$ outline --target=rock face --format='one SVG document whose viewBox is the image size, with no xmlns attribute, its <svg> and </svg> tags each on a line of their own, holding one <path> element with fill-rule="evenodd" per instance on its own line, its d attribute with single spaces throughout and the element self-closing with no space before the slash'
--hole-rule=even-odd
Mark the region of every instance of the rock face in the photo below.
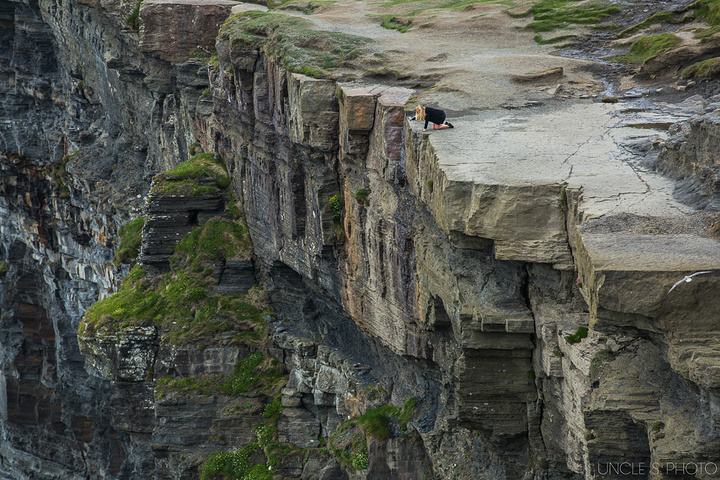
<svg viewBox="0 0 720 480">
<path fill-rule="evenodd" d="M 13 47 L 0 52 L 0 409 L 0 474 L 9 478 L 193 478 L 212 453 L 252 448 L 247 461 L 287 479 L 519 479 L 604 478 L 607 465 L 713 462 L 720 448 L 720 303 L 712 294 L 719 286 L 720 247 L 706 226 L 717 204 L 716 113 L 688 117 L 666 111 L 650 120 L 612 105 L 586 102 L 539 109 L 531 114 L 494 111 L 458 118 L 458 136 L 427 135 L 408 123 L 404 108 L 415 92 L 403 87 L 311 77 L 292 70 L 277 51 L 256 43 L 259 33 L 215 36 L 237 1 L 145 1 L 138 13 L 138 32 L 127 21 L 134 2 L 77 0 L 25 2 L 0 0 L 0 40 Z M 252 258 L 221 258 L 204 272 L 215 294 L 231 298 L 251 294 L 260 282 L 266 287 L 270 306 L 261 335 L 239 339 L 236 325 L 190 342 L 171 342 L 169 325 L 125 322 L 111 331 L 75 335 L 87 307 L 117 288 L 128 269 L 111 262 L 119 227 L 139 212 L 145 216 L 139 263 L 159 276 L 169 271 L 179 240 L 211 220 L 226 216 L 236 200 L 252 241 Z M 230 185 L 177 192 L 160 189 L 150 178 L 187 160 L 196 149 L 215 153 L 226 165 Z M 250 389 L 197 381 L 233 377 L 259 352 L 281 371 L 269 385 Z M 682 276 L 704 269 L 712 270 L 669 292 Z M 656 130 L 658 123 L 679 123 L 668 132 Z"/>
</svg>

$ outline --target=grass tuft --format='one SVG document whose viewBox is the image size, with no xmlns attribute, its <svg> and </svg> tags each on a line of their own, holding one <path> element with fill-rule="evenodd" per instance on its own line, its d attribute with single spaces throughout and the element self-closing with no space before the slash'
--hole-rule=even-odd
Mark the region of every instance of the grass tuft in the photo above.
<svg viewBox="0 0 720 480">
<path fill-rule="evenodd" d="M 670 50 L 681 43 L 681 39 L 675 35 L 670 33 L 664 33 L 660 34 L 648 35 L 639 38 L 632 44 L 628 53 L 614 58 L 617 60 L 637 64 L 642 64 L 655 57 L 665 52 Z"/>
<path fill-rule="evenodd" d="M 171 392 L 185 394 L 239 396 L 247 393 L 260 394 L 271 396 L 276 395 L 285 379 L 282 367 L 275 359 L 266 356 L 259 352 L 254 352 L 238 361 L 232 374 L 226 375 L 218 374 L 183 377 L 174 377 L 168 376 L 160 378 L 156 383 L 156 394 L 158 398 L 163 398 Z M 266 405 L 263 415 L 269 419 L 277 419 L 282 411 L 282 406 L 278 397 Z"/>
<path fill-rule="evenodd" d="M 141 216 L 125 224 L 119 231 L 120 242 L 114 258 L 115 265 L 125 264 L 129 264 L 135 261 L 139 253 L 142 240 L 142 231 L 145 219 Z"/>
<path fill-rule="evenodd" d="M 196 196 L 216 193 L 227 188 L 231 181 L 223 163 L 211 153 L 200 153 L 181 163 L 174 168 L 156 176 L 150 193 L 169 195 Z"/>
<path fill-rule="evenodd" d="M 703 79 L 716 78 L 720 76 L 720 57 L 716 57 L 697 62 L 683 69 L 680 74 L 682 78 L 688 79 L 691 78 Z"/>
<path fill-rule="evenodd" d="M 260 447 L 255 443 L 251 443 L 241 448 L 233 451 L 225 452 L 217 452 L 210 455 L 203 464 L 200 469 L 200 480 L 231 479 L 266 480 L 271 480 L 272 476 L 265 465 L 252 463 L 253 457 L 259 457 L 262 453 Z"/>
<path fill-rule="evenodd" d="M 409 31 L 412 26 L 412 20 L 406 19 L 398 16 L 392 15 L 383 15 L 381 22 L 381 26 L 386 29 L 396 30 L 402 33 Z"/>
<path fill-rule="evenodd" d="M 359 204 L 363 205 L 367 205 L 369 196 L 371 192 L 370 191 L 369 189 L 365 188 L 360 188 L 354 192 L 354 197 Z"/>
<path fill-rule="evenodd" d="M 611 15 L 619 12 L 620 8 L 603 1 L 563 0 L 539 0 L 531 7 L 530 12 L 533 16 L 533 20 L 527 27 L 536 32 L 547 32 L 578 25 L 595 25 Z"/>
<path fill-rule="evenodd" d="M 373 438 L 379 440 L 386 440 L 392 437 L 397 433 L 404 433 L 416 409 L 417 402 L 415 398 L 410 398 L 401 406 L 388 404 L 369 409 L 364 414 L 341 423 L 329 439 L 329 446 L 330 450 L 340 463 L 355 471 L 368 469 L 368 459 L 367 438 Z"/>
<path fill-rule="evenodd" d="M 126 25 L 132 30 L 137 32 L 140 28 L 140 13 L 143 2 L 143 0 L 137 0 L 133 8 L 130 13 L 125 20 Z"/>
<path fill-rule="evenodd" d="M 250 294 L 232 295 L 214 293 L 213 287 L 218 283 L 213 276 L 214 265 L 230 258 L 249 257 L 251 249 L 249 236 L 244 225 L 227 219 L 215 218 L 196 228 L 180 241 L 171 260 L 171 271 L 160 276 L 150 276 L 139 266 L 134 267 L 116 293 L 96 303 L 88 309 L 80 325 L 78 333 L 84 335 L 96 332 L 111 332 L 131 326 L 154 325 L 160 327 L 168 341 L 178 344 L 205 339 L 209 340 L 221 335 L 224 342 L 257 344 L 264 336 L 266 311 L 256 304 Z"/>
<path fill-rule="evenodd" d="M 569 344 L 575 344 L 579 343 L 588 336 L 588 328 L 583 326 L 582 326 L 577 329 L 575 333 L 566 336 L 565 339 Z"/>
</svg>

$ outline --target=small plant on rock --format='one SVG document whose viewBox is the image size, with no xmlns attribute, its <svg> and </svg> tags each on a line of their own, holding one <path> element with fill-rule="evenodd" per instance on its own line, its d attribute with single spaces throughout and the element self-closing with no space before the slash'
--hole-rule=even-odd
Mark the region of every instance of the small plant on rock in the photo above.
<svg viewBox="0 0 720 480">
<path fill-rule="evenodd" d="M 357 190 L 356 190 L 354 194 L 354 196 L 358 203 L 362 205 L 366 205 L 370 194 L 370 190 L 365 188 L 361 188 Z"/>
<path fill-rule="evenodd" d="M 138 256 L 142 240 L 142 231 L 145 219 L 141 216 L 132 220 L 119 229 L 120 244 L 115 254 L 114 261 L 116 265 L 133 263 Z"/>
<path fill-rule="evenodd" d="M 582 326 L 577 329 L 575 333 L 566 336 L 565 339 L 569 344 L 575 344 L 579 343 L 588 336 L 588 328 L 586 327 Z"/>
<path fill-rule="evenodd" d="M 129 15 L 127 16 L 125 21 L 127 26 L 134 31 L 139 31 L 140 27 L 140 13 L 143 2 L 143 0 L 138 0 Z"/>
<path fill-rule="evenodd" d="M 327 202 L 327 206 L 332 215 L 334 220 L 337 221 L 341 220 L 344 208 L 343 203 L 339 195 L 335 194 L 328 197 Z"/>
</svg>

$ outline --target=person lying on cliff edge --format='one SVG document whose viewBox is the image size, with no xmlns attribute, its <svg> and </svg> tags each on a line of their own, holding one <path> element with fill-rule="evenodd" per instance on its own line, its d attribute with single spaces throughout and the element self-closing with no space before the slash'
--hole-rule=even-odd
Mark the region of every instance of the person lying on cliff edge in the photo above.
<svg viewBox="0 0 720 480">
<path fill-rule="evenodd" d="M 453 124 L 447 121 L 446 120 L 446 112 L 442 110 L 424 106 L 422 105 L 418 105 L 415 110 L 415 115 L 409 120 L 425 121 L 424 131 L 428 129 L 428 123 L 433 123 L 432 130 L 439 130 L 451 128 L 454 128 Z"/>
</svg>

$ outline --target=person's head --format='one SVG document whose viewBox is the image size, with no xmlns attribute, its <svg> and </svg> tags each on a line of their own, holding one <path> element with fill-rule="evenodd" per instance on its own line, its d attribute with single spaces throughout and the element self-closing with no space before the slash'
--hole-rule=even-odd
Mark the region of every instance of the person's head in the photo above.
<svg viewBox="0 0 720 480">
<path fill-rule="evenodd" d="M 416 119 L 421 120 L 425 120 L 425 114 L 426 116 L 425 107 L 421 105 L 417 105 L 415 109 L 415 115 Z"/>
</svg>

